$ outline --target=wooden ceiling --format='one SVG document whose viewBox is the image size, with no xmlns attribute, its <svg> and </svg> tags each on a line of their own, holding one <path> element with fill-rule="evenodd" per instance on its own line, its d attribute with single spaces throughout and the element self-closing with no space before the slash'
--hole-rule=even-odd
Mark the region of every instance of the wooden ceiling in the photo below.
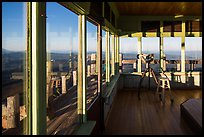
<svg viewBox="0 0 204 137">
<path fill-rule="evenodd" d="M 202 2 L 115 2 L 115 4 L 117 8 L 120 15 L 127 15 L 144 16 L 173 16 L 177 15 L 192 16 L 202 16 Z"/>
</svg>

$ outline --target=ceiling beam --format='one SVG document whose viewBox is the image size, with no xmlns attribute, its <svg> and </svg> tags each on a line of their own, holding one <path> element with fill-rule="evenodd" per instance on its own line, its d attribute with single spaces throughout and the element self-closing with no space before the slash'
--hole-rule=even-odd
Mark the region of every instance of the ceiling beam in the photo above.
<svg viewBox="0 0 204 137">
<path fill-rule="evenodd" d="M 88 15 L 90 11 L 90 2 L 57 2 L 66 8 L 76 13 L 77 14 L 83 14 Z"/>
<path fill-rule="evenodd" d="M 127 32 L 131 33 L 132 32 L 141 32 L 141 22 L 144 21 L 185 21 L 189 20 L 194 21 L 200 21 L 202 20 L 202 16 L 186 16 L 178 18 L 176 18 L 173 16 L 120 16 L 118 19 L 118 24 L 117 28 L 123 32 L 127 33 Z"/>
<path fill-rule="evenodd" d="M 117 19 L 119 17 L 119 13 L 117 8 L 115 2 L 108 2 L 108 3 L 110 7 L 114 13 Z"/>
</svg>

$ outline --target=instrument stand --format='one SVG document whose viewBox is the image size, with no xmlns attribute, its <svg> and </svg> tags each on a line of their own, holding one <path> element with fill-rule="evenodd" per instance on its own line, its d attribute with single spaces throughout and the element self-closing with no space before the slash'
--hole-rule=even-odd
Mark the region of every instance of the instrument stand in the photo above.
<svg viewBox="0 0 204 137">
<path fill-rule="evenodd" d="M 147 62 L 145 71 L 144 72 L 142 75 L 142 79 L 141 77 L 138 88 L 139 90 L 138 91 L 138 95 L 139 101 L 141 99 L 140 94 L 140 90 L 143 80 L 146 75 L 147 72 L 150 72 L 148 73 L 149 83 L 149 90 L 150 88 L 150 73 L 151 73 L 157 85 L 158 83 L 158 81 L 153 70 L 150 66 L 150 62 Z"/>
</svg>

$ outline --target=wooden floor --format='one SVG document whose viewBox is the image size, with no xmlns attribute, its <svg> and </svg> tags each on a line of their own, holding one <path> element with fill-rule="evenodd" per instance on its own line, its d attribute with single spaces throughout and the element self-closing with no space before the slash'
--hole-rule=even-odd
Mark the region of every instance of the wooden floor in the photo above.
<svg viewBox="0 0 204 137">
<path fill-rule="evenodd" d="M 154 91 L 146 89 L 142 89 L 141 95 L 141 99 L 139 102 L 137 95 L 137 89 L 123 89 L 118 91 L 110 112 L 107 119 L 106 125 L 106 129 L 104 133 L 106 136 L 107 134 L 114 135 L 119 135 L 123 134 L 130 135 L 173 135 L 194 134 L 187 124 L 184 120 L 180 115 L 180 104 L 188 99 L 193 98 L 202 98 L 202 90 L 176 90 L 172 91 L 174 98 L 174 102 L 172 105 L 168 96 L 166 98 L 166 102 L 164 106 L 161 102 L 158 95 L 154 99 Z"/>
<path fill-rule="evenodd" d="M 52 112 L 53 118 L 47 122 L 47 134 L 50 135 L 70 135 L 78 125 L 77 105 L 77 86 L 75 86 L 65 94 L 62 95 L 57 98 L 52 102 L 50 107 Z M 87 108 L 89 108 L 92 102 L 93 102 L 97 95 L 97 76 L 98 75 L 94 76 L 93 75 L 88 78 L 87 95 L 86 93 L 87 103 Z"/>
</svg>

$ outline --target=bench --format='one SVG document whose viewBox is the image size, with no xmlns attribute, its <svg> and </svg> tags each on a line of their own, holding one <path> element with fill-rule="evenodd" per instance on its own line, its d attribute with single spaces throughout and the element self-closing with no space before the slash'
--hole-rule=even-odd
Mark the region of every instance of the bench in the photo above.
<svg viewBox="0 0 204 137">
<path fill-rule="evenodd" d="M 184 102 L 180 105 L 181 115 L 187 122 L 194 132 L 200 134 L 202 131 L 202 99 L 188 99 L 188 100 Z"/>
</svg>

